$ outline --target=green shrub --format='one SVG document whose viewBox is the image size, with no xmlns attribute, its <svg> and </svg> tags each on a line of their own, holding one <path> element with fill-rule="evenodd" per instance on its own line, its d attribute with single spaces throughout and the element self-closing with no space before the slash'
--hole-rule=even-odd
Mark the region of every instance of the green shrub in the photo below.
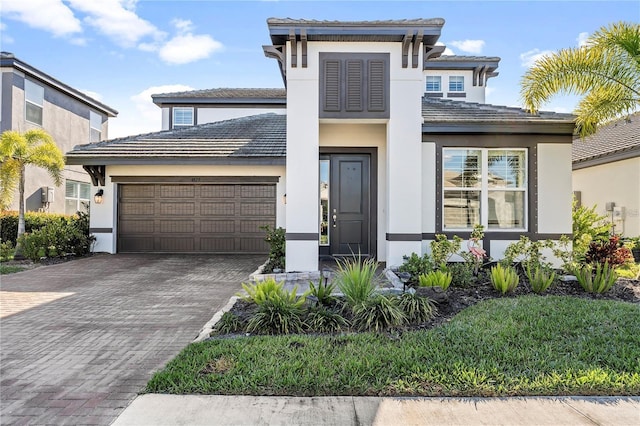
<svg viewBox="0 0 640 426">
<path fill-rule="evenodd" d="M 614 267 L 607 263 L 603 264 L 598 263 L 594 266 L 588 264 L 575 269 L 574 274 L 585 291 L 591 293 L 605 293 L 615 284 L 617 277 Z"/>
<path fill-rule="evenodd" d="M 259 306 L 261 306 L 270 302 L 285 303 L 294 305 L 298 308 L 301 308 L 305 302 L 306 293 L 300 296 L 297 295 L 297 285 L 290 292 L 284 289 L 284 282 L 277 283 L 274 279 L 270 278 L 253 284 L 248 284 L 242 283 L 242 287 L 246 291 L 247 295 L 237 294 L 245 300 L 252 302 Z"/>
<path fill-rule="evenodd" d="M 374 259 L 370 258 L 363 259 L 361 255 L 343 259 L 338 261 L 335 279 L 340 290 L 344 295 L 347 303 L 351 308 L 364 302 L 370 298 L 376 290 L 378 283 L 378 279 L 376 272 L 378 265 Z"/>
<path fill-rule="evenodd" d="M 610 234 L 611 229 L 611 225 L 606 215 L 600 215 L 595 211 L 597 206 L 589 208 L 585 206 L 578 206 L 577 200 L 574 198 L 572 209 L 573 250 L 578 260 L 584 257 L 592 241 L 598 239 L 607 239 Z"/>
<path fill-rule="evenodd" d="M 428 253 L 426 253 L 419 257 L 415 252 L 408 256 L 403 256 L 404 263 L 398 267 L 398 272 L 406 272 L 410 274 L 409 282 L 418 283 L 418 277 L 423 274 L 426 274 L 433 270 L 433 264 L 430 257 Z"/>
<path fill-rule="evenodd" d="M 305 323 L 309 331 L 324 333 L 334 333 L 349 328 L 350 325 L 348 320 L 339 313 L 323 306 L 312 308 L 307 316 Z"/>
<path fill-rule="evenodd" d="M 272 273 L 276 269 L 286 270 L 285 269 L 286 230 L 282 227 L 272 228 L 268 225 L 259 228 L 266 231 L 265 241 L 269 244 L 270 248 L 268 260 L 263 270 L 264 273 Z"/>
<path fill-rule="evenodd" d="M 328 283 L 328 280 L 321 274 L 319 278 L 317 286 L 312 282 L 309 282 L 310 289 L 309 291 L 309 295 L 316 299 L 318 305 L 328 306 L 333 303 L 337 299 L 332 295 L 336 288 L 336 283 Z"/>
<path fill-rule="evenodd" d="M 525 268 L 525 273 L 530 285 L 532 289 L 536 293 L 541 293 L 547 290 L 554 281 L 556 276 L 555 272 L 551 269 L 538 265 L 533 265 L 527 264 Z"/>
<path fill-rule="evenodd" d="M 495 289 L 504 294 L 511 292 L 516 288 L 519 282 L 519 277 L 514 267 L 508 266 L 504 267 L 499 263 L 492 267 L 490 273 L 491 281 Z"/>
<path fill-rule="evenodd" d="M 257 312 L 249 319 L 246 330 L 250 333 L 272 335 L 296 333 L 301 333 L 304 331 L 303 310 L 301 306 L 290 298 L 284 298 L 276 297 L 265 301 L 260 305 Z"/>
<path fill-rule="evenodd" d="M 468 287 L 474 284 L 476 277 L 474 273 L 476 266 L 475 262 L 453 262 L 447 265 L 447 270 L 451 273 L 452 277 L 452 281 L 451 285 L 458 287 Z"/>
<path fill-rule="evenodd" d="M 51 221 L 39 229 L 21 235 L 20 239 L 23 249 L 23 254 L 26 258 L 37 261 L 44 257 L 48 257 L 52 258 L 70 254 L 79 256 L 88 254 L 91 250 L 91 246 L 95 240 L 94 236 L 88 234 L 88 230 L 84 229 L 83 223 L 79 222 L 77 218 L 69 222 L 61 221 Z"/>
<path fill-rule="evenodd" d="M 527 236 L 520 236 L 519 242 L 509 244 L 505 250 L 503 259 L 499 262 L 504 266 L 510 266 L 514 264 L 522 264 L 523 268 L 527 265 L 538 266 L 551 266 L 550 262 L 546 262 L 546 258 L 542 253 L 543 249 L 552 249 L 556 246 L 553 241 L 549 240 L 531 241 Z"/>
<path fill-rule="evenodd" d="M 454 234 L 452 240 L 448 240 L 445 234 L 435 234 L 435 240 L 430 243 L 431 251 L 431 257 L 433 261 L 433 264 L 439 266 L 447 264 L 452 256 L 460 252 L 462 239 Z"/>
<path fill-rule="evenodd" d="M 71 224 L 81 219 L 75 215 L 68 215 L 51 213 L 35 212 L 25 212 L 25 232 L 30 233 L 41 228 L 50 223 L 58 223 L 62 225 Z M 10 242 L 15 245 L 17 240 L 18 220 L 18 212 L 14 211 L 2 211 L 0 214 L 0 241 L 5 242 Z M 89 234 L 88 229 L 88 218 L 87 220 L 86 233 Z M 89 217 L 85 213 L 84 217 Z"/>
<path fill-rule="evenodd" d="M 225 334 L 242 332 L 244 330 L 245 326 L 240 318 L 236 315 L 231 312 L 225 312 L 217 323 L 216 323 L 212 334 Z"/>
<path fill-rule="evenodd" d="M 7 241 L 5 242 L 1 242 L 0 245 L 0 261 L 4 261 L 11 260 L 13 257 L 15 248 L 13 243 L 11 241 Z"/>
<path fill-rule="evenodd" d="M 407 318 L 404 312 L 401 308 L 397 297 L 378 294 L 374 297 L 371 297 L 353 307 L 353 325 L 358 329 L 364 331 L 372 331 L 379 332 L 399 327 L 407 323 Z"/>
<path fill-rule="evenodd" d="M 404 312 L 408 322 L 411 323 L 418 324 L 423 323 L 433 318 L 436 312 L 435 306 L 431 300 L 425 297 L 419 296 L 413 292 L 406 292 L 398 297 L 398 302 L 400 309 Z"/>
<path fill-rule="evenodd" d="M 439 270 L 434 270 L 425 275 L 419 275 L 419 287 L 440 287 L 444 290 L 448 289 L 451 283 L 453 278 L 451 273 L 447 271 Z"/>
</svg>

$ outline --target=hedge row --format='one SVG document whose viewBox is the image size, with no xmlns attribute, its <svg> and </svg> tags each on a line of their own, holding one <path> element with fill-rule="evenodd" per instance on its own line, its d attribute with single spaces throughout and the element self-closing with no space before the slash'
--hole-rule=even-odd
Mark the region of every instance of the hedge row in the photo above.
<svg viewBox="0 0 640 426">
<path fill-rule="evenodd" d="M 52 213 L 25 212 L 25 232 L 30 233 L 43 227 L 48 224 L 56 224 L 61 226 L 74 225 L 79 221 L 86 221 L 87 232 L 88 230 L 88 222 L 87 218 L 80 218 L 75 215 L 68 215 Z M 0 241 L 5 242 L 9 241 L 15 246 L 16 241 L 18 226 L 18 212 L 14 211 L 2 211 L 0 214 Z M 80 227 L 85 226 L 83 222 Z"/>
</svg>

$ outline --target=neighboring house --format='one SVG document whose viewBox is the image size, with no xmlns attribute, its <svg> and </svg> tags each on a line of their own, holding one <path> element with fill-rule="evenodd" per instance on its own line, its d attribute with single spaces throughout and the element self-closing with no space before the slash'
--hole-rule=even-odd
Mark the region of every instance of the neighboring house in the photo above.
<svg viewBox="0 0 640 426">
<path fill-rule="evenodd" d="M 12 53 L 0 52 L 1 81 L 0 86 L 0 131 L 13 130 L 23 133 L 31 129 L 42 129 L 52 136 L 63 153 L 80 144 L 100 141 L 108 138 L 108 118 L 117 116 L 117 111 L 50 76 L 17 58 Z M 25 206 L 27 211 L 43 211 L 72 214 L 80 210 L 84 210 L 92 197 L 89 175 L 79 166 L 69 165 L 63 170 L 63 185 L 57 188 L 48 173 L 40 168 L 28 166 L 26 171 L 25 192 Z M 18 196 L 16 191 L 11 209 L 18 210 Z"/>
<path fill-rule="evenodd" d="M 97 238 L 96 250 L 111 252 L 265 252 L 260 225 L 286 226 L 286 266 L 288 271 L 317 271 L 319 256 L 370 255 L 389 265 L 401 265 L 403 255 L 428 251 L 430 242 L 440 233 L 467 238 L 476 222 L 485 225 L 484 248 L 495 258 L 500 258 L 506 246 L 524 234 L 533 239 L 556 239 L 571 232 L 571 150 L 574 116 L 543 112 L 532 116 L 521 109 L 425 97 L 425 69 L 444 23 L 442 19 L 360 22 L 350 22 L 273 19 L 267 20 L 273 46 L 263 46 L 266 55 L 277 59 L 286 87 L 286 115 L 264 114 L 78 146 L 68 154 L 69 163 L 83 166 L 92 172 L 95 186 L 104 191 L 104 204 L 92 206 L 91 227 Z M 488 67 L 475 75 L 485 84 L 492 70 Z"/>
<path fill-rule="evenodd" d="M 272 112 L 280 114 L 286 114 L 286 90 L 277 88 L 262 88 L 246 89 L 226 88 L 178 92 L 152 95 L 153 102 L 162 109 L 162 130 L 202 124 L 247 116 Z"/>
<path fill-rule="evenodd" d="M 582 140 L 578 138 L 574 139 L 572 156 L 573 168 L 573 189 L 581 204 L 588 207 L 597 206 L 597 212 L 610 218 L 614 226 L 614 232 L 630 237 L 640 236 L 640 112 L 613 122 L 598 129 L 597 133 Z"/>
</svg>

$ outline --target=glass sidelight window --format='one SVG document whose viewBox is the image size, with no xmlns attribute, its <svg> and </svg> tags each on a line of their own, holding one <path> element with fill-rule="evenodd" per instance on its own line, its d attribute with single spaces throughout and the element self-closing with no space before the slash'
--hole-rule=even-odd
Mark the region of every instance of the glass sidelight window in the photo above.
<svg viewBox="0 0 640 426">
<path fill-rule="evenodd" d="M 475 224 L 482 224 L 487 229 L 525 230 L 527 211 L 527 169 L 525 149 L 452 149 L 444 148 L 443 153 L 442 182 L 443 188 L 443 230 L 471 230 Z"/>
<path fill-rule="evenodd" d="M 329 209 L 330 169 L 330 160 L 326 159 L 320 159 L 320 180 L 319 178 L 320 185 L 319 191 L 320 197 L 320 210 L 319 239 L 320 245 L 329 245 Z"/>
</svg>

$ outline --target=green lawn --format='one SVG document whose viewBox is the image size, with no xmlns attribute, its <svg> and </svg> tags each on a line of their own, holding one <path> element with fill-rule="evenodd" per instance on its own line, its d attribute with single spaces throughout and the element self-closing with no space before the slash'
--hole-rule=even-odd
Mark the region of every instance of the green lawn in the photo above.
<svg viewBox="0 0 640 426">
<path fill-rule="evenodd" d="M 9 274 L 19 272 L 25 270 L 26 268 L 18 266 L 0 265 L 0 275 Z"/>
<path fill-rule="evenodd" d="M 336 336 L 313 336 L 303 335 L 222 339 L 192 344 L 152 378 L 146 387 L 147 392 L 185 394 L 195 393 L 208 394 L 293 395 L 301 396 L 324 395 L 413 395 L 436 396 L 575 395 L 640 395 L 640 305 L 621 302 L 553 296 L 525 296 L 485 301 L 462 312 L 445 325 L 429 330 L 407 332 L 398 337 L 368 333 Z"/>
</svg>

